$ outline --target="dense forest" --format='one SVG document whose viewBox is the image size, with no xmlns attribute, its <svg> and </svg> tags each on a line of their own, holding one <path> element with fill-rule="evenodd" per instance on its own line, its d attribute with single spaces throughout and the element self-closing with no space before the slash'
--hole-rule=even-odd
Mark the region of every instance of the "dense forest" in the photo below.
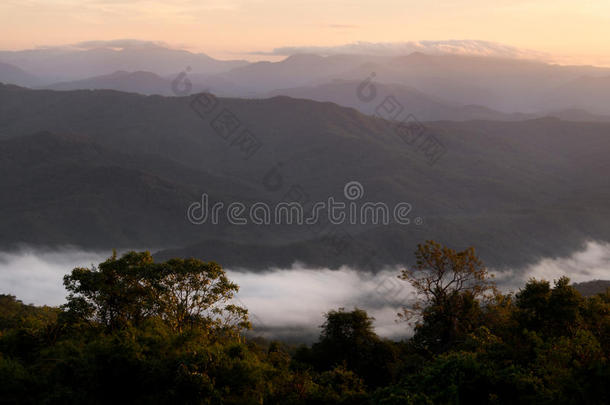
<svg viewBox="0 0 610 405">
<path fill-rule="evenodd" d="M 232 303 L 232 298 L 239 288 L 217 263 L 190 259 L 174 259 L 156 263 L 148 252 L 132 252 L 112 257 L 95 268 L 77 268 L 65 276 L 66 304 L 60 307 L 26 305 L 12 295 L 0 295 L 0 404 L 91 404 L 114 403 L 151 404 L 492 404 L 610 404 L 610 291 L 584 298 L 565 277 L 552 282 L 532 279 L 513 295 L 500 292 L 473 248 L 458 252 L 429 240 L 416 248 L 414 264 L 397 275 L 415 288 L 419 300 L 396 316 L 415 332 L 411 338 L 397 342 L 380 338 L 375 332 L 372 319 L 363 309 L 328 309 L 317 343 L 297 346 L 255 337 L 245 332 L 251 327 L 246 309 Z"/>
</svg>

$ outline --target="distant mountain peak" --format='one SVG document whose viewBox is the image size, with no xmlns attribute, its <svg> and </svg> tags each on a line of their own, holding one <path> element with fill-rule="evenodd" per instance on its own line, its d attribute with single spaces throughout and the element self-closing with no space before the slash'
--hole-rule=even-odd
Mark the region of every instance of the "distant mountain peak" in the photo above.
<svg viewBox="0 0 610 405">
<path fill-rule="evenodd" d="M 36 84 L 40 81 L 38 78 L 15 65 L 8 63 L 4 63 L 0 61 L 0 82 L 14 84 L 22 86 L 31 86 Z"/>
<path fill-rule="evenodd" d="M 159 75 L 167 75 L 174 74 L 190 66 L 194 73 L 209 74 L 215 74 L 228 71 L 236 67 L 248 65 L 248 61 L 238 60 L 217 60 L 203 53 L 195 53 L 185 50 L 171 48 L 163 44 L 154 44 L 140 41 L 122 40 L 115 41 L 91 41 L 64 47 L 42 48 L 18 51 L 0 51 L 0 61 L 17 65 L 22 69 L 42 78 L 45 84 L 56 82 L 72 81 L 106 74 L 110 72 L 124 71 L 128 72 L 149 71 Z"/>
<path fill-rule="evenodd" d="M 300 62 L 317 61 L 323 59 L 324 59 L 324 57 L 316 54 L 310 53 L 297 53 L 299 54 L 295 54 L 288 56 L 285 60 L 284 58 L 284 62 Z"/>
</svg>

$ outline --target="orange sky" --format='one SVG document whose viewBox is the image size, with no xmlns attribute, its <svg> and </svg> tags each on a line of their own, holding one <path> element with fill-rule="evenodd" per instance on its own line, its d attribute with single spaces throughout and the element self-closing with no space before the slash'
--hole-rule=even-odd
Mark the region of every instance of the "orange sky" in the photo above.
<svg viewBox="0 0 610 405">
<path fill-rule="evenodd" d="M 124 38 L 163 41 L 173 46 L 206 53 L 217 58 L 269 59 L 247 53 L 253 51 L 268 51 L 280 46 L 336 45 L 358 41 L 383 42 L 400 42 L 416 40 L 475 39 L 492 41 L 548 53 L 559 63 L 610 65 L 610 0 L 444 0 L 431 1 L 393 0 L 100 0 L 1 0 L 0 5 L 0 49 L 21 49 L 47 45 L 63 45 L 89 40 L 106 40 Z"/>
</svg>

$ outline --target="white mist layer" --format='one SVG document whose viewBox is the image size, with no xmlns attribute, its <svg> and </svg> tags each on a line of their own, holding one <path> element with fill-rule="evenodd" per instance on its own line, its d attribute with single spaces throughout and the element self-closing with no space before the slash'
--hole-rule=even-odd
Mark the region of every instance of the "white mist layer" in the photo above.
<svg viewBox="0 0 610 405">
<path fill-rule="evenodd" d="M 0 293 L 14 295 L 25 303 L 30 303 L 38 305 L 60 305 L 65 303 L 66 292 L 63 287 L 63 276 L 76 267 L 90 267 L 98 264 L 111 256 L 112 252 L 92 252 L 84 251 L 73 248 L 66 248 L 58 250 L 38 250 L 25 248 L 15 252 L 0 252 Z"/>
<path fill-rule="evenodd" d="M 375 320 L 374 324 L 378 334 L 387 337 L 396 337 L 407 334 L 407 324 L 395 322 L 402 304 L 407 302 L 412 296 L 413 291 L 409 284 L 398 279 L 399 269 L 385 270 L 374 275 L 344 268 L 338 270 L 320 269 L 308 269 L 295 264 L 291 269 L 276 269 L 262 274 L 230 272 L 230 276 L 240 287 L 238 298 L 248 309 L 255 327 L 270 328 L 282 328 L 289 326 L 300 329 L 317 329 L 323 322 L 325 312 L 342 307 L 348 310 L 358 307 L 366 310 Z"/>
<path fill-rule="evenodd" d="M 374 43 L 363 41 L 335 46 L 311 46 L 283 47 L 274 49 L 272 54 L 277 55 L 312 54 L 329 55 L 346 54 L 392 56 L 402 56 L 417 52 L 435 55 L 444 55 L 446 54 L 523 59 L 548 60 L 550 56 L 542 52 L 519 48 L 495 42 L 478 40 L 425 40 L 420 41 Z"/>
<path fill-rule="evenodd" d="M 349 310 L 357 306 L 368 311 L 375 319 L 374 325 L 378 334 L 385 337 L 395 338 L 409 335 L 410 331 L 406 324 L 395 322 L 401 306 L 413 298 L 413 289 L 405 282 L 397 279 L 400 268 L 386 269 L 376 274 L 360 272 L 345 267 L 335 271 L 327 269 L 312 269 L 296 264 L 289 269 L 275 269 L 262 273 L 228 271 L 229 277 L 241 287 L 236 301 L 249 309 L 254 325 L 272 334 L 274 329 L 285 329 L 306 330 L 316 335 L 327 311 L 343 307 Z M 16 295 L 22 302 L 40 305 L 59 305 L 65 302 L 66 292 L 62 285 L 62 277 L 76 267 L 90 267 L 104 261 L 112 252 L 88 252 L 69 248 L 55 251 L 46 251 L 27 249 L 12 253 L 0 252 L 0 293 Z M 574 283 L 597 279 L 610 279 L 610 243 L 588 242 L 583 249 L 566 258 L 546 258 L 527 268 L 496 272 L 496 280 L 504 291 L 517 291 L 530 278 L 555 280 L 566 274 Z"/>
<path fill-rule="evenodd" d="M 522 269 L 496 272 L 496 282 L 505 289 L 510 289 L 514 291 L 521 287 L 531 278 L 548 280 L 549 281 L 555 280 L 562 276 L 568 276 L 572 283 L 576 283 L 593 280 L 606 280 L 610 279 L 610 243 L 590 242 L 586 243 L 585 248 L 574 253 L 570 257 L 564 258 L 546 258 L 541 260 L 535 264 Z"/>
</svg>

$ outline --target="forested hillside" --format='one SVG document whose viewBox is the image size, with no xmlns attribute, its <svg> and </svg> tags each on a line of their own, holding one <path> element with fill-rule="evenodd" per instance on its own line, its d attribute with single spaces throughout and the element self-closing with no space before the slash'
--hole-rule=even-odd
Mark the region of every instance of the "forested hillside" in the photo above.
<svg viewBox="0 0 610 405">
<path fill-rule="evenodd" d="M 610 124 L 541 119 L 512 122 L 471 121 L 419 123 L 421 130 L 401 133 L 396 124 L 333 104 L 279 97 L 257 100 L 205 97 L 215 109 L 208 113 L 202 110 L 200 98 L 147 96 L 109 91 L 35 91 L 13 86 L 0 86 L 0 165 L 7 175 L 0 178 L 3 187 L 11 192 L 0 194 L 3 219 L 0 225 L 0 239 L 7 247 L 23 243 L 53 245 L 73 244 L 87 248 L 103 248 L 139 246 L 173 250 L 159 253 L 159 257 L 215 257 L 229 267 L 264 268 L 269 265 L 289 266 L 296 260 L 313 265 L 337 267 L 343 264 L 376 269 L 383 265 L 408 261 L 401 247 L 430 237 L 461 248 L 475 244 L 490 265 L 501 267 L 529 264 L 543 257 L 567 256 L 589 240 L 610 241 L 610 189 L 607 176 L 598 175 L 609 171 Z M 234 227 L 226 223 L 194 225 L 186 219 L 186 209 L 206 192 L 212 200 L 250 204 L 260 201 L 270 204 L 301 198 L 310 204 L 332 197 L 342 201 L 345 184 L 357 180 L 365 190 L 360 202 L 409 203 L 412 207 L 409 226 L 337 225 L 332 231 L 350 243 L 327 243 L 335 236 L 303 226 L 275 225 Z M 420 144 L 407 141 L 420 138 L 439 144 L 443 154 L 431 155 Z M 218 120 L 229 117 L 237 127 L 227 134 Z M 241 135 L 247 134 L 257 148 L 246 148 Z M 250 253 L 236 256 L 236 246 Z M 368 251 L 379 252 L 373 259 Z"/>
</svg>

